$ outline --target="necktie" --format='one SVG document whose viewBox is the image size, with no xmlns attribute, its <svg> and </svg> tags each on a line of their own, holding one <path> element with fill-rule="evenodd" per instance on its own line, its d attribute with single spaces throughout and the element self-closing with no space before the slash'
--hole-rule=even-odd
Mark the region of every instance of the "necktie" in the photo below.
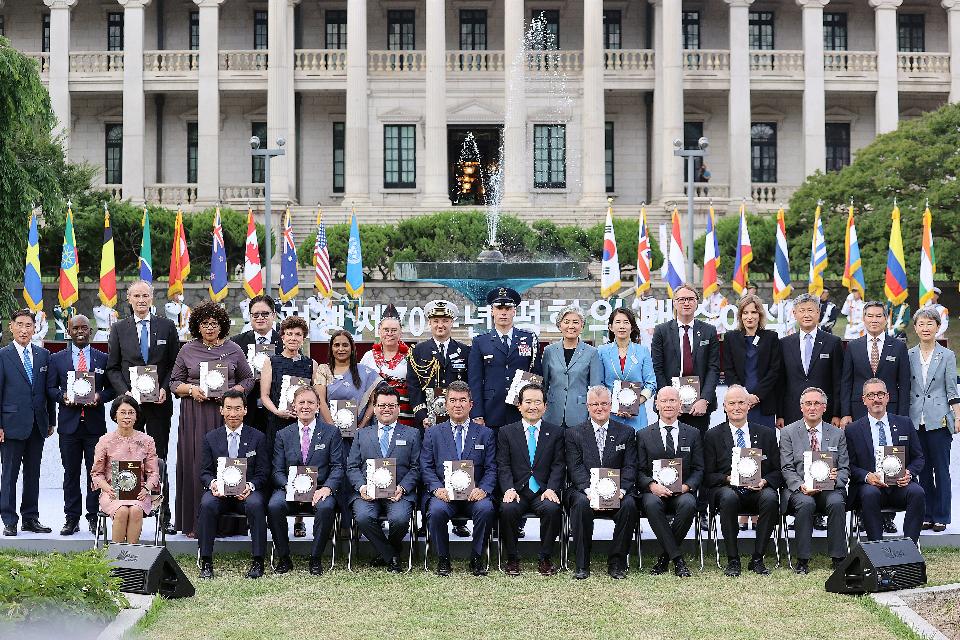
<svg viewBox="0 0 960 640">
<path fill-rule="evenodd" d="M 503 343 L 505 347 L 509 350 L 510 346 L 509 336 L 507 335 L 503 335 L 502 338 Z"/>
<path fill-rule="evenodd" d="M 24 366 L 28 379 L 32 385 L 34 379 L 33 375 L 33 371 L 31 355 L 31 348 L 29 344 L 24 350 L 23 354 L 23 358 Z"/>
<path fill-rule="evenodd" d="M 741 448 L 745 448 L 747 445 L 745 440 L 745 436 L 744 432 L 742 428 L 737 428 L 737 447 Z"/>
<path fill-rule="evenodd" d="M 808 333 L 804 338 L 804 347 L 803 352 L 804 368 L 805 374 L 809 374 L 810 367 L 811 363 L 813 343 L 813 335 Z"/>
<path fill-rule="evenodd" d="M 535 431 L 536 433 L 536 426 L 532 425 L 527 427 L 528 431 L 528 436 L 527 440 L 528 448 L 528 453 L 531 466 L 531 475 L 528 485 L 531 491 L 535 493 L 539 490 L 539 484 L 533 475 L 532 470 L 535 456 L 536 446 Z"/>
<path fill-rule="evenodd" d="M 382 427 L 381 431 L 382 431 L 380 438 L 380 446 L 383 458 L 386 458 L 389 448 L 390 438 L 390 434 L 392 429 L 392 425 L 387 425 Z"/>
<path fill-rule="evenodd" d="M 810 430 L 810 434 L 811 450 L 813 452 L 818 452 L 820 449 L 820 447 L 817 435 L 817 431 L 815 428 Z"/>
<path fill-rule="evenodd" d="M 458 459 L 462 459 L 463 447 L 463 425 L 455 425 L 455 440 L 457 452 Z"/>
<path fill-rule="evenodd" d="M 682 376 L 688 376 L 693 375 L 694 371 L 693 353 L 689 333 L 690 329 L 690 325 L 683 325 L 682 360 Z"/>
<path fill-rule="evenodd" d="M 303 465 L 307 463 L 311 438 L 310 435 L 310 430 L 309 426 L 302 426 L 301 443 L 301 452 Z"/>
<path fill-rule="evenodd" d="M 445 346 L 442 342 L 439 346 L 439 359 L 441 363 L 446 363 Z"/>
<path fill-rule="evenodd" d="M 140 328 L 139 336 L 140 346 L 140 351 L 144 364 L 148 364 L 149 350 L 149 343 L 148 322 L 145 320 L 139 320 Z"/>
<path fill-rule="evenodd" d="M 666 456 L 669 458 L 673 458 L 676 454 L 674 437 L 672 431 L 674 427 L 669 425 L 665 425 L 664 428 L 666 432 Z"/>
<path fill-rule="evenodd" d="M 228 451 L 228 456 L 232 458 L 237 458 L 239 454 L 239 437 L 236 432 L 232 432 L 229 434 Z"/>
<path fill-rule="evenodd" d="M 879 363 L 880 358 L 878 342 L 879 342 L 879 338 L 872 338 L 871 341 L 872 345 L 870 355 L 870 365 L 873 373 L 876 374 Z"/>
<path fill-rule="evenodd" d="M 596 438 L 598 450 L 600 458 L 602 464 L 606 434 L 606 426 L 598 428 L 595 434 Z"/>
<path fill-rule="evenodd" d="M 262 345 L 267 343 L 267 340 L 265 336 L 259 336 L 257 339 L 257 344 Z"/>
<path fill-rule="evenodd" d="M 883 421 L 877 421 L 878 432 L 878 436 L 879 446 L 884 447 L 888 444 L 886 436 L 885 427 Z"/>
<path fill-rule="evenodd" d="M 79 372 L 88 372 L 88 367 L 83 348 L 78 353 L 77 366 L 76 370 Z M 81 407 L 81 418 L 85 418 L 85 409 Z"/>
</svg>

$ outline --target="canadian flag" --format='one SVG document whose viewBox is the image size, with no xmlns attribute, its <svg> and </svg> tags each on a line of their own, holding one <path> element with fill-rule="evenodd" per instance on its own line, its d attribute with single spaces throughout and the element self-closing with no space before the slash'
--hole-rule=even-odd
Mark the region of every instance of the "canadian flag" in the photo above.
<svg viewBox="0 0 960 640">
<path fill-rule="evenodd" d="M 248 209 L 247 227 L 248 227 L 245 245 L 244 278 L 243 286 L 249 297 L 252 298 L 263 293 L 262 267 L 261 266 L 258 242 L 252 209 Z"/>
</svg>

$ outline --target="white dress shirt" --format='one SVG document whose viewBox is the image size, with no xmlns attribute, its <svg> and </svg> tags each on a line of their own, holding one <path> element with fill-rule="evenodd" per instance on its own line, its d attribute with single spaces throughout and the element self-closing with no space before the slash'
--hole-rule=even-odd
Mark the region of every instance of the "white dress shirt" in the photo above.
<svg viewBox="0 0 960 640">
<path fill-rule="evenodd" d="M 24 366 L 26 368 L 24 357 L 25 350 L 31 348 L 32 343 L 28 343 L 27 346 L 21 346 L 18 342 L 14 341 L 12 344 L 14 345 L 21 360 L 21 362 Z M 31 367 L 35 366 L 35 358 L 31 350 L 30 354 L 31 362 Z"/>
<path fill-rule="evenodd" d="M 240 443 L 242 439 L 242 433 L 243 423 L 235 430 L 231 430 L 226 424 L 224 427 L 226 434 L 228 446 L 228 453 L 229 451 L 229 443 L 231 434 L 235 433 L 237 438 L 238 454 L 239 456 L 239 449 Z M 252 492 L 256 490 L 254 483 L 248 481 L 247 484 Z M 223 487 L 220 487 L 221 492 Z"/>
<path fill-rule="evenodd" d="M 751 441 L 749 427 L 749 422 L 745 422 L 743 426 L 738 429 L 743 430 L 746 447 L 751 447 Z M 738 428 L 731 424 L 733 423 L 728 423 L 731 431 L 731 435 L 733 440 L 734 446 L 737 446 L 737 434 Z"/>
<path fill-rule="evenodd" d="M 513 338 L 513 334 L 514 330 L 511 327 L 510 331 L 505 334 L 502 333 L 498 330 L 496 330 L 498 340 L 503 341 L 504 337 L 508 338 L 507 339 L 508 346 L 512 346 Z"/>
<path fill-rule="evenodd" d="M 679 422 L 677 421 L 668 425 L 661 421 L 659 421 L 661 440 L 665 450 L 668 448 L 667 443 L 667 431 L 665 427 L 669 426 L 672 427 L 672 434 L 674 442 L 674 448 L 676 452 L 679 430 Z"/>
<path fill-rule="evenodd" d="M 82 349 L 86 363 L 87 369 L 89 371 L 93 371 L 93 367 L 91 359 L 91 349 L 90 345 L 88 345 Z M 72 354 L 72 358 L 74 370 L 77 370 L 80 349 L 74 345 L 71 346 Z"/>
<path fill-rule="evenodd" d="M 391 434 L 391 442 L 397 426 L 397 421 L 389 425 L 385 425 L 378 421 L 377 439 L 378 443 L 381 441 L 385 428 L 389 427 Z"/>
<path fill-rule="evenodd" d="M 530 426 L 534 427 L 533 437 L 534 441 L 534 448 L 538 444 L 539 436 L 540 429 L 542 421 L 538 421 L 537 423 L 533 424 L 529 423 L 525 420 L 521 421 L 524 430 L 524 434 L 525 438 L 529 441 L 530 431 Z"/>
<path fill-rule="evenodd" d="M 888 417 L 886 413 L 879 419 L 874 418 L 869 412 L 867 416 L 870 424 L 872 441 L 875 448 L 880 446 L 879 431 L 878 422 L 883 422 L 884 426 L 885 439 L 888 447 L 894 445 Z"/>
</svg>

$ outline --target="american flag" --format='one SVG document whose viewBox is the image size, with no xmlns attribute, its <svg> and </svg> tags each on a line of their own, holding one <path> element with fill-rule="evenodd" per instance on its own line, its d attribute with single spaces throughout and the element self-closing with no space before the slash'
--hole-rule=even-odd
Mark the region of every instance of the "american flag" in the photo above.
<svg viewBox="0 0 960 640">
<path fill-rule="evenodd" d="M 315 282 L 315 289 L 320 296 L 329 298 L 332 294 L 332 278 L 327 240 L 324 224 L 322 220 L 322 210 L 318 209 L 317 224 L 317 231 L 314 252 Z"/>
</svg>

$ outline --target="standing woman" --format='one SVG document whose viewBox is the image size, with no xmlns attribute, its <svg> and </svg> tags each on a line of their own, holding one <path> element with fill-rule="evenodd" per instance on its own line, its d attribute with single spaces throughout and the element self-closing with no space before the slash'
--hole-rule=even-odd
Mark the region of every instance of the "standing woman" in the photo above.
<svg viewBox="0 0 960 640">
<path fill-rule="evenodd" d="M 639 415 L 631 417 L 621 413 L 618 418 L 638 431 L 647 425 L 647 416 L 646 403 L 656 392 L 656 378 L 649 349 L 640 343 L 641 333 L 638 323 L 633 311 L 623 306 L 612 311 L 608 323 L 608 343 L 599 347 L 598 351 L 603 370 L 603 384 L 612 391 L 616 380 L 643 383 L 643 388 L 640 394 L 641 403 Z"/>
<path fill-rule="evenodd" d="M 934 308 L 923 308 L 915 313 L 913 320 L 914 329 L 920 342 L 909 350 L 912 394 L 910 408 L 910 417 L 918 431 L 927 462 L 918 480 L 926 495 L 926 511 L 921 528 L 941 532 L 951 523 L 951 486 L 950 469 L 951 447 L 954 434 L 960 433 L 960 397 L 958 393 L 956 359 L 955 353 L 941 345 L 935 340 L 941 324 L 940 314 Z"/>
<path fill-rule="evenodd" d="M 558 312 L 556 321 L 563 340 L 549 344 L 543 352 L 543 385 L 547 402 L 546 411 L 542 419 L 549 423 L 565 427 L 579 425 L 587 421 L 586 397 L 588 388 L 603 384 L 603 370 L 596 348 L 584 342 L 580 337 L 586 320 L 578 305 L 569 305 Z"/>
<path fill-rule="evenodd" d="M 254 383 L 253 374 L 240 347 L 229 339 L 230 320 L 225 308 L 212 301 L 205 301 L 193 308 L 189 322 L 189 330 L 194 339 L 184 344 L 177 357 L 171 375 L 170 388 L 175 395 L 181 398 L 176 473 L 177 486 L 175 508 L 176 528 L 191 538 L 195 538 L 197 516 L 200 499 L 204 489 L 199 481 L 199 469 L 204 435 L 223 424 L 218 401 L 207 398 L 200 386 L 200 365 L 204 362 L 220 362 L 226 364 L 227 374 L 226 387 L 248 394 Z"/>
<path fill-rule="evenodd" d="M 726 333 L 724 340 L 724 372 L 727 385 L 739 384 L 747 389 L 750 408 L 747 421 L 775 428 L 776 424 L 776 403 L 775 388 L 781 368 L 781 357 L 779 339 L 776 332 L 765 329 L 765 313 L 760 298 L 753 294 L 746 294 L 738 303 L 738 329 Z"/>
<path fill-rule="evenodd" d="M 399 315 L 393 305 L 389 304 L 384 312 L 378 327 L 380 342 L 374 345 L 360 360 L 360 364 L 375 370 L 383 380 L 400 394 L 400 407 L 399 422 L 406 426 L 412 426 L 414 417 L 407 387 L 407 357 L 410 347 L 401 340 L 402 331 Z"/>
</svg>

